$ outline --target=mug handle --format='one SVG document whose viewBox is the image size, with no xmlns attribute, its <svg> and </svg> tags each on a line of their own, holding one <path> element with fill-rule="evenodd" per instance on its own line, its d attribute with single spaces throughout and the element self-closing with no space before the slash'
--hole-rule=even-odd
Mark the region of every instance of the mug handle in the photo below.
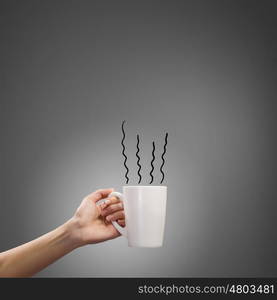
<svg viewBox="0 0 277 300">
<path fill-rule="evenodd" d="M 113 226 L 123 235 L 121 236 L 125 236 L 127 239 L 127 231 L 125 226 L 125 228 L 120 226 L 116 221 L 112 221 Z M 123 196 L 124 198 L 123 194 L 122 194 L 118 192 L 113 192 L 109 194 L 108 198 L 113 197 L 113 196 L 116 197 L 122 201 L 123 201 Z"/>
</svg>

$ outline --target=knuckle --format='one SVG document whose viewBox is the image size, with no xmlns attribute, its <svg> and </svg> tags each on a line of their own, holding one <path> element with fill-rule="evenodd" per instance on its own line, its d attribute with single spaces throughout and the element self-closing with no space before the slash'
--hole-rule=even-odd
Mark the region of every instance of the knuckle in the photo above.
<svg viewBox="0 0 277 300">
<path fill-rule="evenodd" d="M 123 211 L 117 213 L 117 218 L 120 219 L 124 218 L 125 216 Z"/>
<path fill-rule="evenodd" d="M 100 198 L 101 197 L 101 193 L 97 191 L 96 191 L 91 195 L 94 197 Z"/>
<path fill-rule="evenodd" d="M 123 207 L 122 207 L 121 203 L 117 203 L 119 204 L 116 204 L 115 208 L 116 212 L 118 210 L 122 210 Z"/>
<path fill-rule="evenodd" d="M 115 221 L 116 219 L 114 215 L 112 215 L 109 217 L 109 221 Z"/>
<path fill-rule="evenodd" d="M 113 204 L 115 205 L 111 205 L 111 206 L 107 208 L 108 212 L 112 213 L 115 212 L 116 212 L 122 209 L 122 207 L 118 204 Z"/>
<path fill-rule="evenodd" d="M 105 210 L 107 214 L 111 214 L 113 211 L 112 207 L 107 207 Z"/>
</svg>

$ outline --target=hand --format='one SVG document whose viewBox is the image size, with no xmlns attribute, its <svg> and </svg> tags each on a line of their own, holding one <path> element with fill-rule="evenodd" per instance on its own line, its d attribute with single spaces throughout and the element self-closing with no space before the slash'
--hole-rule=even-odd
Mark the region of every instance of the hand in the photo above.
<svg viewBox="0 0 277 300">
<path fill-rule="evenodd" d="M 72 218 L 68 221 L 57 228 L 32 241 L 4 252 L 0 253 L 0 277 L 23 277 L 32 276 L 61 257 L 81 246 L 92 243 L 96 243 L 118 237 L 120 234 L 110 222 L 118 220 L 118 222 L 121 226 L 125 225 L 123 206 L 120 200 L 114 197 L 106 200 L 104 204 L 98 204 L 97 202 L 102 199 L 106 199 L 113 189 L 104 189 L 98 190 L 84 198 L 81 204 Z"/>
<path fill-rule="evenodd" d="M 118 225 L 125 226 L 125 217 L 123 209 L 123 205 L 121 201 L 115 197 L 110 198 L 101 204 L 96 204 L 99 200 L 107 198 L 109 194 L 114 190 L 112 189 L 102 189 L 96 191 L 84 198 L 76 212 L 73 217 L 70 221 L 72 230 L 72 234 L 74 238 L 77 242 L 79 246 L 100 242 L 118 237 L 120 234 L 115 228 L 110 221 L 118 221 Z"/>
</svg>

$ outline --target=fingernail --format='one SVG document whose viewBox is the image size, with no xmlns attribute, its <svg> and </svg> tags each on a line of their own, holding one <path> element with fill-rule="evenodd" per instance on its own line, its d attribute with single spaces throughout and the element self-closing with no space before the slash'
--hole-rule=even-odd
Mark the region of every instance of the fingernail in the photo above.
<svg viewBox="0 0 277 300">
<path fill-rule="evenodd" d="M 104 203 L 107 204 L 109 204 L 111 201 L 108 199 L 106 199 Z"/>
<path fill-rule="evenodd" d="M 107 216 L 106 219 L 108 221 L 110 221 L 111 217 L 109 216 Z"/>
</svg>

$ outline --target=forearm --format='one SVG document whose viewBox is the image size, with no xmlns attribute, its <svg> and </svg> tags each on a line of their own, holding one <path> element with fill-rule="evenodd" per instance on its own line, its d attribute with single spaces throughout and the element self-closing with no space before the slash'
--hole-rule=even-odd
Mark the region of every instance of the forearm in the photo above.
<svg viewBox="0 0 277 300">
<path fill-rule="evenodd" d="M 52 231 L 30 242 L 2 253 L 0 253 L 0 277 L 28 277 L 33 275 L 63 256 L 80 246 L 80 245 L 73 233 L 75 224 L 71 220 Z"/>
</svg>

